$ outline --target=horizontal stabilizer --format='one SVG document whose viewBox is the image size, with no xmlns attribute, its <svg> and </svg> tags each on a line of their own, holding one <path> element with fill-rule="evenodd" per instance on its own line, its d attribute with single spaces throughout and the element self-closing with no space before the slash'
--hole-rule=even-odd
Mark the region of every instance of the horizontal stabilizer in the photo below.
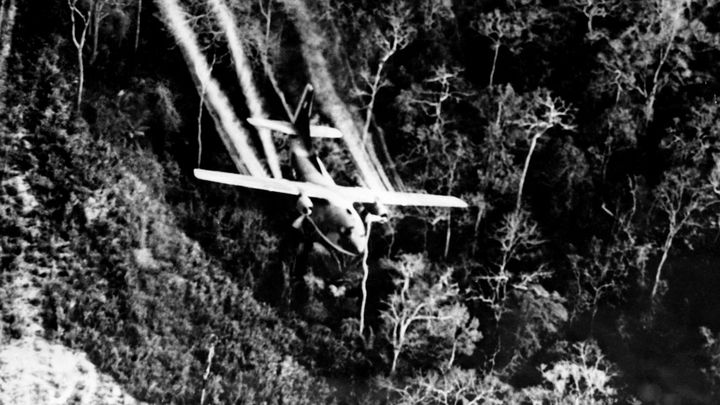
<svg viewBox="0 0 720 405">
<path fill-rule="evenodd" d="M 327 126 L 314 125 L 310 125 L 310 136 L 313 138 L 342 138 L 343 136 L 342 132 L 335 128 Z"/>
<path fill-rule="evenodd" d="M 332 185 L 325 185 L 281 179 L 255 177 L 251 176 L 200 169 L 194 169 L 195 178 L 209 181 L 291 195 L 297 195 L 304 194 L 311 198 L 318 198 L 328 200 L 334 200 L 338 197 L 360 203 L 378 203 L 387 205 L 448 207 L 467 208 L 468 204 L 457 197 L 416 193 L 409 193 L 378 191 L 357 187 L 348 187 Z"/>
<path fill-rule="evenodd" d="M 264 128 L 290 135 L 296 135 L 297 132 L 293 124 L 287 121 L 272 120 L 263 118 L 248 118 L 247 122 L 256 127 Z M 310 125 L 310 136 L 316 138 L 342 138 L 342 133 L 335 128 L 326 126 Z"/>
</svg>

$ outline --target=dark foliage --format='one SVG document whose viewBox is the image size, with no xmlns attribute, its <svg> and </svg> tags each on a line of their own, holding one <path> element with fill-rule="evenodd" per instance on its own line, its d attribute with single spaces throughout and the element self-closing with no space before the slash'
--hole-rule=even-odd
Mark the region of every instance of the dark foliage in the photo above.
<svg viewBox="0 0 720 405">
<path fill-rule="evenodd" d="M 150 3 L 137 16 L 137 1 L 96 2 L 106 17 L 83 55 L 88 64 L 83 106 L 73 108 L 78 83 L 67 4 L 57 0 L 38 10 L 23 2 L 20 8 L 0 125 L 0 263 L 4 282 L 28 271 L 43 280 L 43 320 L 47 337 L 87 352 L 91 360 L 141 400 L 197 404 L 204 390 L 206 403 L 275 403 L 362 402 L 446 403 L 447 398 L 514 403 L 610 403 L 626 401 L 712 403 L 718 392 L 717 201 L 720 188 L 720 25 L 720 5 L 711 0 L 463 1 L 301 1 L 311 10 L 337 90 L 359 128 L 364 128 L 391 177 L 410 189 L 461 196 L 473 205 L 466 212 L 409 208 L 396 211 L 391 224 L 375 228 L 371 242 L 365 330 L 359 331 L 362 268 L 359 262 L 314 250 L 304 259 L 299 237 L 290 228 L 293 200 L 194 182 L 193 167 L 233 169 L 209 117 L 198 118 L 198 96 L 182 57 Z M 271 117 L 285 114 L 276 86 L 284 90 L 291 105 L 314 67 L 299 50 L 302 30 L 291 14 L 291 0 L 232 5 L 256 78 Z M 222 34 L 202 1 L 186 1 L 201 43 L 240 117 L 248 114 Z M 321 143 L 320 153 L 338 182 L 354 182 L 349 156 L 336 143 Z M 19 329 L 10 296 L 0 291 L 3 337 L 17 338 Z M 139 20 L 142 28 L 136 50 L 133 36 Z"/>
</svg>

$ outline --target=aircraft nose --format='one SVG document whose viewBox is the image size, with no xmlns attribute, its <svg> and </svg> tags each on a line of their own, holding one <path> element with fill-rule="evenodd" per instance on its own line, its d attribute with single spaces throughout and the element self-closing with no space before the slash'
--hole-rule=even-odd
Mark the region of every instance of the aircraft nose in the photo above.
<svg viewBox="0 0 720 405">
<path fill-rule="evenodd" d="M 366 240 L 359 230 L 351 227 L 341 229 L 340 235 L 342 240 L 342 245 L 351 253 L 356 255 L 360 255 L 364 253 L 366 246 Z"/>
<path fill-rule="evenodd" d="M 349 240 L 351 246 L 354 254 L 361 255 L 365 252 L 366 246 L 366 240 L 364 236 L 356 232 L 350 235 Z"/>
</svg>

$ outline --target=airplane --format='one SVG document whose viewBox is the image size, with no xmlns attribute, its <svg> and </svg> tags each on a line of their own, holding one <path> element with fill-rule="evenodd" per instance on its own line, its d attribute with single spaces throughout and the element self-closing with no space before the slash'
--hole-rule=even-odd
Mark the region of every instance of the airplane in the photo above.
<svg viewBox="0 0 720 405">
<path fill-rule="evenodd" d="M 313 87 L 308 83 L 304 91 L 291 123 L 286 121 L 279 121 L 262 118 L 247 118 L 252 126 L 265 128 L 290 135 L 289 142 L 290 161 L 295 173 L 295 180 L 255 177 L 247 175 L 199 169 L 194 170 L 195 177 L 203 180 L 294 196 L 298 197 L 296 205 L 300 215 L 293 223 L 294 228 L 299 229 L 305 224 L 310 226 L 320 238 L 320 242 L 335 251 L 351 256 L 362 255 L 367 247 L 367 232 L 366 225 L 353 203 L 372 204 L 377 212 L 383 212 L 383 205 L 452 207 L 467 208 L 468 204 L 459 198 L 439 195 L 373 190 L 366 188 L 341 186 L 336 184 L 314 152 L 311 137 L 334 138 L 342 137 L 342 133 L 335 128 L 309 125 L 314 92 Z"/>
</svg>

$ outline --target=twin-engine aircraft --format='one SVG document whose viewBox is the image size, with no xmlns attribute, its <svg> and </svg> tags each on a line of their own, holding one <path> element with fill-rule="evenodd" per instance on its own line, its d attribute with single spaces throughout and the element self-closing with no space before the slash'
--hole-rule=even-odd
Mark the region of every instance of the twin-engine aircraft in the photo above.
<svg viewBox="0 0 720 405">
<path fill-rule="evenodd" d="M 310 225 L 317 233 L 323 244 L 341 253 L 355 256 L 363 253 L 366 248 L 366 227 L 354 203 L 375 205 L 375 210 L 382 210 L 382 205 L 428 206 L 465 208 L 469 206 L 462 200 L 457 197 L 426 194 L 379 191 L 365 188 L 340 186 L 335 183 L 314 152 L 311 137 L 332 138 L 340 138 L 343 134 L 335 128 L 310 125 L 310 116 L 314 91 L 308 83 L 291 122 L 271 120 L 260 118 L 249 118 L 248 122 L 256 127 L 264 128 L 290 135 L 289 152 L 296 180 L 256 177 L 245 175 L 199 169 L 195 169 L 194 174 L 199 179 L 289 195 L 297 196 L 297 206 L 300 216 L 292 225 L 296 228 L 301 228 L 305 224 Z"/>
</svg>

